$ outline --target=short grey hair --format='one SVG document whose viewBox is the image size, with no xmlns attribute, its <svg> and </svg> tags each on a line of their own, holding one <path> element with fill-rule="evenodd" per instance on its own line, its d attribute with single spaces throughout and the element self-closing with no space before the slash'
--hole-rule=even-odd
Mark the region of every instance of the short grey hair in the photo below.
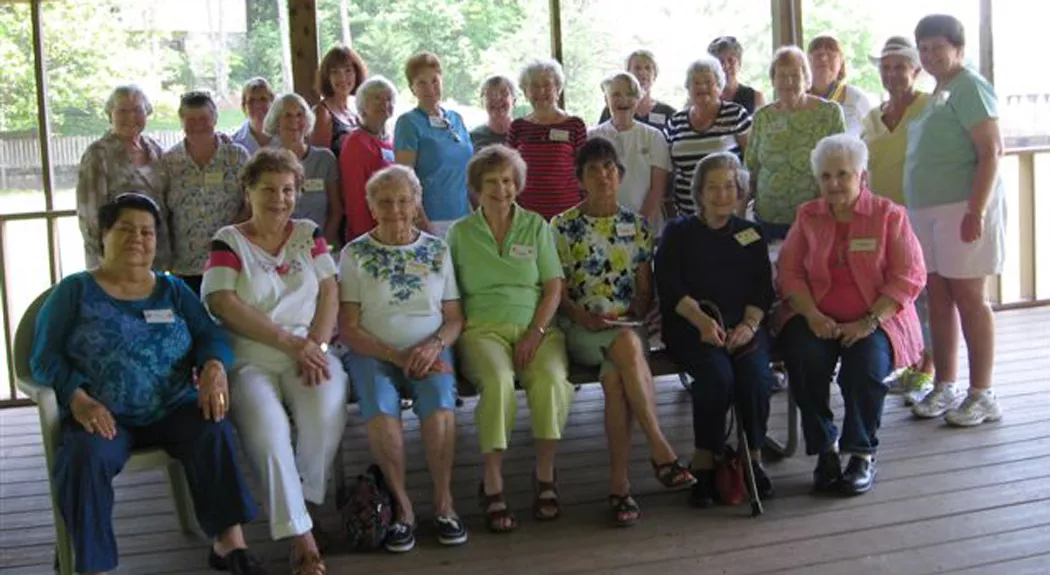
<svg viewBox="0 0 1050 575">
<path fill-rule="evenodd" d="M 815 177 L 819 180 L 820 173 L 825 161 L 831 156 L 840 156 L 845 158 L 857 174 L 861 173 L 867 168 L 869 152 L 864 142 L 856 136 L 844 133 L 840 133 L 821 139 L 816 145 L 810 155 L 811 168 Z"/>
<path fill-rule="evenodd" d="M 518 88 L 516 87 L 511 79 L 504 75 L 491 75 L 485 79 L 481 85 L 479 92 L 480 97 L 484 99 L 488 91 L 498 86 L 505 85 L 511 93 L 512 97 L 516 98 L 518 93 Z"/>
<path fill-rule="evenodd" d="M 701 200 L 704 184 L 708 175 L 715 170 L 729 169 L 734 171 L 737 190 L 737 200 L 742 200 L 749 192 L 750 174 L 742 165 L 738 157 L 730 152 L 718 152 L 707 155 L 698 162 L 693 174 L 690 185 L 690 192 L 696 207 L 697 216 L 703 216 L 703 205 Z"/>
<path fill-rule="evenodd" d="M 302 97 L 295 93 L 286 93 L 280 95 L 275 99 L 266 116 L 263 123 L 263 132 L 270 136 L 274 136 L 278 135 L 280 117 L 283 115 L 285 106 L 290 103 L 298 106 L 304 113 L 307 125 L 305 130 L 307 134 L 312 133 L 316 120 L 316 116 L 307 103 Z"/>
<path fill-rule="evenodd" d="M 779 47 L 773 54 L 769 68 L 769 77 L 771 82 L 775 81 L 776 68 L 790 58 L 795 59 L 801 67 L 806 91 L 808 91 L 812 85 L 812 73 L 807 54 L 800 47 L 793 45 Z"/>
<path fill-rule="evenodd" d="M 399 164 L 393 164 L 374 173 L 368 180 L 365 187 L 367 204 L 373 205 L 376 197 L 380 191 L 390 188 L 405 187 L 411 191 L 413 196 L 417 202 L 421 201 L 422 193 L 422 186 L 413 169 Z"/>
<path fill-rule="evenodd" d="M 618 81 L 622 81 L 627 82 L 630 87 L 631 95 L 636 98 L 641 98 L 643 94 L 642 88 L 637 78 L 631 72 L 622 71 L 613 74 L 605 78 L 601 83 L 601 89 L 607 98 L 610 94 L 613 84 Z"/>
<path fill-rule="evenodd" d="M 369 97 L 380 92 L 385 92 L 391 96 L 392 102 L 396 103 L 397 89 L 391 81 L 380 75 L 376 75 L 369 78 L 358 86 L 355 96 L 355 104 L 358 114 L 361 114 Z"/>
<path fill-rule="evenodd" d="M 552 75 L 558 88 L 559 93 L 563 91 L 565 84 L 565 75 L 562 65 L 556 60 L 548 58 L 534 60 L 526 64 L 519 76 L 519 87 L 522 93 L 527 93 L 527 88 L 536 75 L 544 73 L 548 73 Z"/>
<path fill-rule="evenodd" d="M 687 69 L 684 85 L 684 87 L 688 92 L 694 75 L 701 72 L 710 72 L 715 78 L 716 86 L 719 91 L 724 90 L 726 83 L 726 78 L 725 73 L 719 61 L 711 56 L 703 56 L 692 62 Z"/>
<path fill-rule="evenodd" d="M 108 118 L 116 108 L 118 101 L 122 98 L 133 98 L 137 96 L 141 99 L 146 116 L 150 116 L 153 113 L 154 109 L 148 97 L 137 84 L 128 84 L 118 85 L 110 94 L 105 102 L 104 111 Z"/>
</svg>

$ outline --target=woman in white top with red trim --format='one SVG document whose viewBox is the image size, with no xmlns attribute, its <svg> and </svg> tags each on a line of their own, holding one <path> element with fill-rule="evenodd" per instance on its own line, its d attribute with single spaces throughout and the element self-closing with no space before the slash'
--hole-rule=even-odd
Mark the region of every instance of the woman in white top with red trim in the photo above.
<svg viewBox="0 0 1050 575">
<path fill-rule="evenodd" d="M 325 567 L 312 534 L 313 522 L 306 503 L 323 504 L 328 477 L 345 428 L 347 377 L 338 360 L 327 354 L 327 342 L 332 338 L 338 311 L 337 269 L 321 230 L 312 221 L 291 219 L 304 175 L 297 158 L 287 150 L 261 149 L 247 162 L 241 174 L 252 210 L 252 218 L 241 224 L 222 228 L 215 236 L 201 291 L 210 310 L 230 332 L 236 359 L 231 375 L 231 415 L 241 441 L 265 490 L 272 539 L 291 538 L 292 571 L 300 575 L 324 575 Z M 290 416 L 296 427 L 296 446 L 292 448 Z"/>
</svg>

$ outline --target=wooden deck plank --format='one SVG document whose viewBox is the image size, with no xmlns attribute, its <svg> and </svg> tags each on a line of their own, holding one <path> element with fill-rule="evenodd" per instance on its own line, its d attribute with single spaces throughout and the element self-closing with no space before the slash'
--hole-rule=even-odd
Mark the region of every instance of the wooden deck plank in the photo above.
<svg viewBox="0 0 1050 575">
<path fill-rule="evenodd" d="M 532 573 L 707 573 L 929 573 L 955 570 L 966 573 L 1049 573 L 1050 558 L 1050 351 L 1050 307 L 997 313 L 996 387 L 1007 416 L 1000 423 L 967 430 L 949 429 L 939 421 L 915 421 L 895 397 L 887 401 L 880 438 L 879 485 L 870 495 L 851 499 L 813 498 L 808 492 L 813 459 L 802 456 L 766 463 L 778 489 L 778 497 L 766 503 L 767 515 L 757 520 L 746 519 L 746 506 L 699 511 L 684 506 L 686 494 L 664 492 L 653 479 L 644 438 L 636 429 L 631 460 L 632 484 L 645 516 L 638 526 L 628 531 L 609 528 L 605 500 L 608 480 L 600 387 L 585 385 L 577 395 L 558 461 L 565 516 L 554 524 L 539 524 L 523 516 L 522 530 L 508 537 L 484 533 L 475 501 L 480 459 L 474 434 L 473 397 L 457 413 L 457 458 L 453 474 L 455 498 L 471 529 L 471 544 L 456 550 L 437 546 L 429 518 L 430 483 L 414 414 L 404 416 L 409 489 L 421 518 L 419 548 L 407 556 L 330 553 L 330 573 L 389 572 L 431 574 L 470 572 Z M 53 529 L 35 409 L 0 410 L 0 574 L 50 573 Z M 117 478 L 115 525 L 121 552 L 121 573 L 208 573 L 204 561 L 207 544 L 179 534 L 163 473 L 150 471 Z M 519 396 L 519 414 L 505 462 L 507 493 L 511 506 L 524 514 L 530 505 L 532 453 L 524 398 Z M 685 458 L 692 444 L 690 399 L 673 376 L 658 379 L 658 413 L 667 437 Z M 276 574 L 286 572 L 286 543 L 270 541 L 264 517 L 247 525 L 246 536 Z M 348 475 L 359 471 L 370 458 L 360 416 L 352 406 L 343 449 Z M 786 424 L 786 394 L 775 395 L 769 428 L 780 437 Z M 330 504 L 322 519 L 327 527 L 337 520 Z M 960 376 L 966 374 L 965 350 L 961 350 Z"/>
</svg>

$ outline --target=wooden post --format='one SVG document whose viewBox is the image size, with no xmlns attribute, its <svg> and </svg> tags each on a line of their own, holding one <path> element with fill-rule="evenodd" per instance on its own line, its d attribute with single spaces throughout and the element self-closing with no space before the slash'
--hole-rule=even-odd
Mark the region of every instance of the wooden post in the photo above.
<svg viewBox="0 0 1050 575">
<path fill-rule="evenodd" d="M 32 0 L 30 5 L 35 77 L 38 114 L 38 133 L 42 182 L 45 196 L 45 211 L 50 212 L 54 209 L 53 194 L 54 176 L 51 153 L 52 136 L 49 121 L 47 68 L 44 47 L 41 0 Z M 57 232 L 57 221 L 53 218 L 47 217 L 47 242 L 49 262 L 49 273 L 51 284 L 57 283 L 61 276 L 58 264 L 61 260 L 58 251 Z"/>
<path fill-rule="evenodd" d="M 802 39 L 801 0 L 770 0 L 774 50 L 778 47 L 792 44 L 801 45 Z"/>
<path fill-rule="evenodd" d="M 549 0 L 549 6 L 551 50 L 551 57 L 564 65 L 564 59 L 562 37 L 561 14 L 561 0 Z M 565 96 L 563 91 L 559 97 L 559 106 L 564 110 L 565 104 Z"/>
<path fill-rule="evenodd" d="M 289 29 L 292 58 L 292 70 L 294 91 L 303 97 L 312 104 L 318 103 L 319 96 L 314 89 L 314 81 L 319 62 L 317 46 L 317 27 L 316 6 L 314 0 L 288 0 Z"/>
</svg>

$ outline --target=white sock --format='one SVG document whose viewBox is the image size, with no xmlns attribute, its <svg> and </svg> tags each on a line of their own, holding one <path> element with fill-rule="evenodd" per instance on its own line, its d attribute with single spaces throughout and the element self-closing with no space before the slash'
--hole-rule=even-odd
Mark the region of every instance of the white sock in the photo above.
<svg viewBox="0 0 1050 575">
<path fill-rule="evenodd" d="M 934 391 L 941 391 L 946 389 L 955 390 L 955 381 L 949 381 L 947 382 L 938 380 L 934 382 Z"/>
<path fill-rule="evenodd" d="M 868 462 L 871 462 L 873 458 L 873 455 L 869 453 L 855 453 L 851 454 L 852 457 L 856 457 L 864 460 Z"/>
<path fill-rule="evenodd" d="M 979 389 L 971 387 L 968 391 L 968 395 L 975 397 L 993 397 L 991 389 Z"/>
</svg>

